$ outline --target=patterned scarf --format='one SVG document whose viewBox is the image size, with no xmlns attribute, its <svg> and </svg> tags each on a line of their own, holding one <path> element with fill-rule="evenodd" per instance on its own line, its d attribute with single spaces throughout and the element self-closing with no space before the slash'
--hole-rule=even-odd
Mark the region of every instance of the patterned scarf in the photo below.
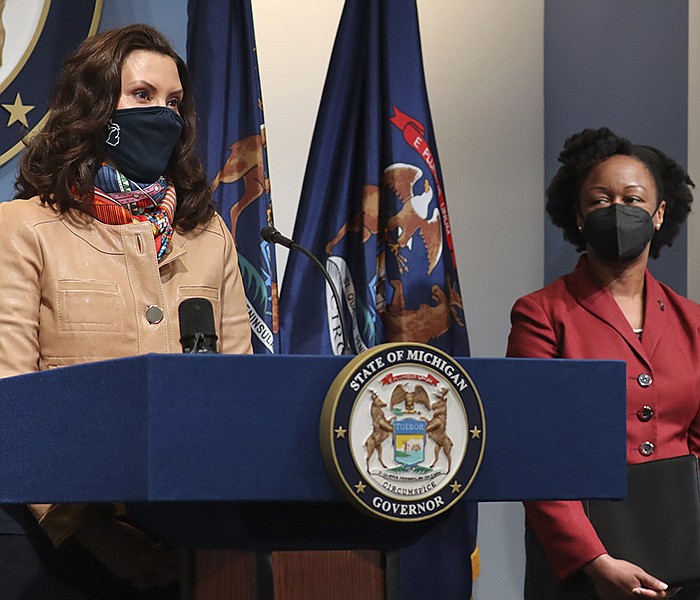
<svg viewBox="0 0 700 600">
<path fill-rule="evenodd" d="M 103 163 L 96 175 L 94 193 L 90 205 L 90 213 L 98 220 L 107 224 L 119 225 L 149 221 L 152 228 L 159 263 L 165 255 L 170 252 L 173 229 L 171 224 L 173 220 L 177 201 L 175 188 L 172 182 L 163 175 L 154 183 L 143 185 L 128 179 L 109 164 Z"/>
</svg>

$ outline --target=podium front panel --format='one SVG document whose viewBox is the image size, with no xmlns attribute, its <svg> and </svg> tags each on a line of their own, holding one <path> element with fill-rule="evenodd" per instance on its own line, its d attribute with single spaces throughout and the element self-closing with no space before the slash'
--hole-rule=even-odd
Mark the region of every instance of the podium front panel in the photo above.
<svg viewBox="0 0 700 600">
<path fill-rule="evenodd" d="M 149 355 L 68 367 L 0 380 L 0 503 L 105 501 L 150 502 L 343 502 L 325 472 L 319 445 L 319 420 L 324 397 L 335 376 L 352 357 L 298 356 Z M 532 499 L 620 498 L 625 495 L 625 370 L 623 361 L 604 361 L 460 358 L 460 362 L 475 384 L 485 409 L 486 447 L 480 471 L 465 498 L 472 501 L 495 501 Z"/>
</svg>

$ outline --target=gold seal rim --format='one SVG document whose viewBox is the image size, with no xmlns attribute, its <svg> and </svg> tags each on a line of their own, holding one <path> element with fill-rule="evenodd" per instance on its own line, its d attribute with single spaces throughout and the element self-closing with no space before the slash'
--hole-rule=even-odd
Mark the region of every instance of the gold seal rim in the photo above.
<svg viewBox="0 0 700 600">
<path fill-rule="evenodd" d="M 323 461 L 330 478 L 341 493 L 352 505 L 363 513 L 380 519 L 403 523 L 415 523 L 431 519 L 447 511 L 460 501 L 472 485 L 481 467 L 486 445 L 486 423 L 483 403 L 477 387 L 469 374 L 455 358 L 438 348 L 418 342 L 391 342 L 372 347 L 355 357 L 343 367 L 333 381 L 325 397 L 321 413 L 320 426 L 320 438 Z M 335 447 L 335 419 L 341 394 L 348 386 L 352 374 L 364 364 L 371 361 L 378 355 L 389 351 L 393 348 L 402 349 L 412 348 L 423 349 L 439 355 L 456 368 L 468 383 L 474 396 L 480 414 L 481 424 L 481 432 L 479 454 L 468 481 L 462 485 L 460 492 L 443 507 L 427 515 L 403 518 L 392 516 L 372 508 L 360 499 L 353 488 L 354 484 L 348 481 L 339 464 Z M 438 488 L 434 495 L 441 493 L 451 483 L 447 481 Z M 462 394 L 458 392 L 463 405 L 465 415 L 468 420 L 469 413 L 464 405 Z M 367 384 L 367 381 L 356 395 L 355 400 L 359 397 Z M 367 485 L 376 489 L 363 475 L 362 478 Z M 350 422 L 346 427 L 349 444 Z M 404 364 L 403 360 L 397 364 Z M 465 435 L 469 435 L 468 428 Z"/>
<path fill-rule="evenodd" d="M 31 55 L 42 32 L 47 18 L 51 3 L 51 0 L 47 0 L 40 21 L 40 25 L 35 32 L 34 36 L 30 45 L 25 53 L 14 69 L 0 85 L 0 94 L 4 91 L 22 70 Z M 32 138 L 40 132 L 45 124 L 49 115 L 48 111 L 32 129 L 15 144 L 0 155 L 0 166 L 1 166 L 18 154 Z M 87 36 L 83 39 L 91 38 L 97 31 L 101 17 L 104 0 L 94 0 L 95 4 L 91 21 Z"/>
</svg>

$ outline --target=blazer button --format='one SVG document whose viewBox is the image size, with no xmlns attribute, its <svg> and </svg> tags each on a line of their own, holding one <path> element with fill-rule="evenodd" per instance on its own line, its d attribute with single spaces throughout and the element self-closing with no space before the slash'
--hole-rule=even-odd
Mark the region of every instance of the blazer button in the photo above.
<svg viewBox="0 0 700 600">
<path fill-rule="evenodd" d="M 639 451 L 642 456 L 650 456 L 654 451 L 654 444 L 648 441 L 646 441 L 639 445 Z"/>
<path fill-rule="evenodd" d="M 637 380 L 640 386 L 645 388 L 651 386 L 652 384 L 652 378 L 649 374 L 643 373 L 638 375 Z"/>
<path fill-rule="evenodd" d="M 640 421 L 645 422 L 649 421 L 653 417 L 654 411 L 650 406 L 644 406 L 637 411 L 637 416 Z"/>
<path fill-rule="evenodd" d="M 161 322 L 164 315 L 163 310 L 159 306 L 155 305 L 151 305 L 146 308 L 145 315 L 147 321 L 151 324 L 157 324 Z"/>
</svg>

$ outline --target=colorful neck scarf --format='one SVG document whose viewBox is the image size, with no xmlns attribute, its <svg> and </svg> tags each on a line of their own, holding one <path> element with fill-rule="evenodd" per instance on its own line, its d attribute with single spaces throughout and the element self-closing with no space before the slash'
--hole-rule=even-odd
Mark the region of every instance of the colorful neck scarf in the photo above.
<svg viewBox="0 0 700 600">
<path fill-rule="evenodd" d="M 140 184 L 127 178 L 110 165 L 103 163 L 96 175 L 94 193 L 90 206 L 90 213 L 101 222 L 108 224 L 119 225 L 149 221 L 151 224 L 159 263 L 170 250 L 173 232 L 172 223 L 177 202 L 175 188 L 171 181 L 162 176 L 155 182 L 150 184 Z"/>
</svg>

